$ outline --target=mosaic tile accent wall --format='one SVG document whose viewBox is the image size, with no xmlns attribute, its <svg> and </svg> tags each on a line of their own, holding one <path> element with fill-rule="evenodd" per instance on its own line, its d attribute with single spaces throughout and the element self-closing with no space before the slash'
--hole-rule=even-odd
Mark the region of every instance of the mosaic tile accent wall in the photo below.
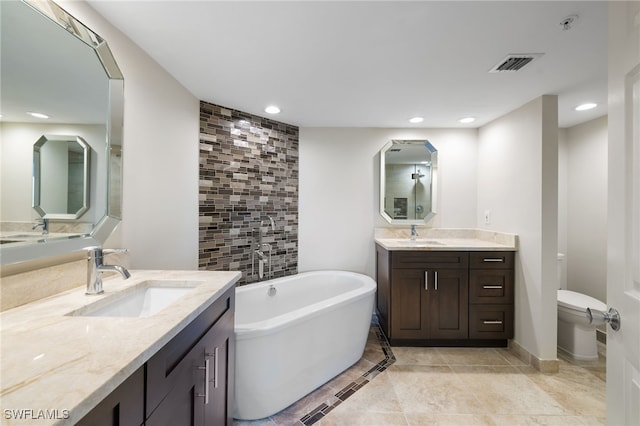
<svg viewBox="0 0 640 426">
<path fill-rule="evenodd" d="M 298 156 L 299 131 L 298 127 L 228 108 L 200 101 L 199 242 L 199 270 L 240 270 L 243 274 L 240 284 L 258 281 L 258 260 L 254 253 L 262 233 L 262 244 L 268 244 L 271 249 L 271 277 L 276 278 L 297 273 L 298 245 Z M 271 229 L 268 216 L 275 220 L 275 232 Z M 268 258 L 269 252 L 263 245 L 263 252 Z M 269 271 L 265 264 L 264 274 L 266 279 Z M 252 256 L 255 258 L 252 275 Z"/>
</svg>

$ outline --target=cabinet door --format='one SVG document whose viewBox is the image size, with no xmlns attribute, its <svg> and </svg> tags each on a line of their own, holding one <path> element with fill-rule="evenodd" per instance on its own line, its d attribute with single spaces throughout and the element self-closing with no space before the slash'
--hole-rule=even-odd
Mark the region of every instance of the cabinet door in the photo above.
<svg viewBox="0 0 640 426">
<path fill-rule="evenodd" d="M 144 423 L 144 369 L 141 367 L 127 379 L 84 417 L 76 425 L 99 426 L 103 425 L 106 426 L 118 425 L 125 426 L 138 426 Z"/>
<path fill-rule="evenodd" d="M 176 369 L 176 380 L 173 386 L 166 396 L 148 418 L 145 424 L 147 426 L 198 426 L 205 425 L 204 418 L 203 398 L 204 390 L 204 374 L 203 370 L 204 346 L 199 342 L 180 362 Z"/>
<path fill-rule="evenodd" d="M 428 338 L 427 318 L 428 312 L 428 305 L 427 290 L 425 290 L 425 271 L 422 269 L 392 269 L 391 299 L 392 303 L 391 310 L 391 339 L 423 339 Z"/>
<path fill-rule="evenodd" d="M 233 315 L 235 304 L 235 289 L 231 288 L 188 325 L 152 357 L 147 361 L 146 382 L 146 406 L 147 414 L 153 412 L 160 403 L 181 379 L 182 371 L 178 371 L 177 366 L 183 365 L 182 360 L 199 342 L 207 333 L 215 323 L 229 312 Z"/>
<path fill-rule="evenodd" d="M 207 383 L 209 395 L 209 402 L 205 401 L 204 408 L 205 425 L 233 425 L 233 403 L 235 362 L 235 340 L 234 333 L 233 312 L 227 312 L 216 324 L 204 339 L 205 358 L 209 363 L 209 383 Z"/>
<path fill-rule="evenodd" d="M 429 287 L 429 304 L 428 308 L 429 334 L 429 339 L 468 339 L 468 276 L 466 270 L 452 269 L 439 269 L 434 271 L 428 271 Z"/>
<path fill-rule="evenodd" d="M 232 416 L 232 407 L 234 363 L 234 351 L 235 343 L 233 331 L 233 311 L 228 311 L 207 332 L 185 357 L 177 368 L 179 372 L 177 381 L 171 390 L 148 419 L 146 425 L 150 426 L 201 425 L 208 426 L 231 425 L 233 421 Z"/>
</svg>

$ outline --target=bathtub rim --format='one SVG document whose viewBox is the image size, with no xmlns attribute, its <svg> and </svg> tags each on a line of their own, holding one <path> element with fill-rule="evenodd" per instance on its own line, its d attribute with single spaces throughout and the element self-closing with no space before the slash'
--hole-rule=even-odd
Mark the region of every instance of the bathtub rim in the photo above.
<svg viewBox="0 0 640 426">
<path fill-rule="evenodd" d="M 262 288 L 266 289 L 270 285 L 302 278 L 311 275 L 339 275 L 357 278 L 363 284 L 354 289 L 314 303 L 309 305 L 305 305 L 292 311 L 264 320 L 241 324 L 235 323 L 234 328 L 236 340 L 243 340 L 276 333 L 296 324 L 300 324 L 314 318 L 323 313 L 332 311 L 365 298 L 374 296 L 377 289 L 377 284 L 375 280 L 367 275 L 350 271 L 330 270 L 304 272 L 289 276 L 246 285 L 236 288 L 236 300 L 238 300 L 238 293 L 258 290 Z"/>
</svg>

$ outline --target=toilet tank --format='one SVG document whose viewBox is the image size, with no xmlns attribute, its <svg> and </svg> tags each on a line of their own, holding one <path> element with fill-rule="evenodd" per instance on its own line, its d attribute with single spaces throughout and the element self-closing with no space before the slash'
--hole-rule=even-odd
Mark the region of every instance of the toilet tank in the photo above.
<svg viewBox="0 0 640 426">
<path fill-rule="evenodd" d="M 567 289 L 567 274 L 566 257 L 564 253 L 557 253 L 557 275 L 558 289 Z"/>
</svg>

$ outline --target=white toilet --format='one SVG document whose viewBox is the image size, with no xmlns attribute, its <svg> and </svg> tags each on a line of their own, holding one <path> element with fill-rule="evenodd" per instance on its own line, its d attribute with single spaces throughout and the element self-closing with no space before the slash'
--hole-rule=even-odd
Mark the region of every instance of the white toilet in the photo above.
<svg viewBox="0 0 640 426">
<path fill-rule="evenodd" d="M 558 319 L 558 327 L 557 342 L 558 348 L 578 360 L 598 360 L 596 329 L 595 325 L 590 325 L 586 316 L 586 308 L 607 312 L 606 304 L 594 298 L 584 294 L 567 290 L 567 283 L 565 270 L 565 255 L 558 252 L 558 280 L 561 288 L 557 291 Z"/>
</svg>

